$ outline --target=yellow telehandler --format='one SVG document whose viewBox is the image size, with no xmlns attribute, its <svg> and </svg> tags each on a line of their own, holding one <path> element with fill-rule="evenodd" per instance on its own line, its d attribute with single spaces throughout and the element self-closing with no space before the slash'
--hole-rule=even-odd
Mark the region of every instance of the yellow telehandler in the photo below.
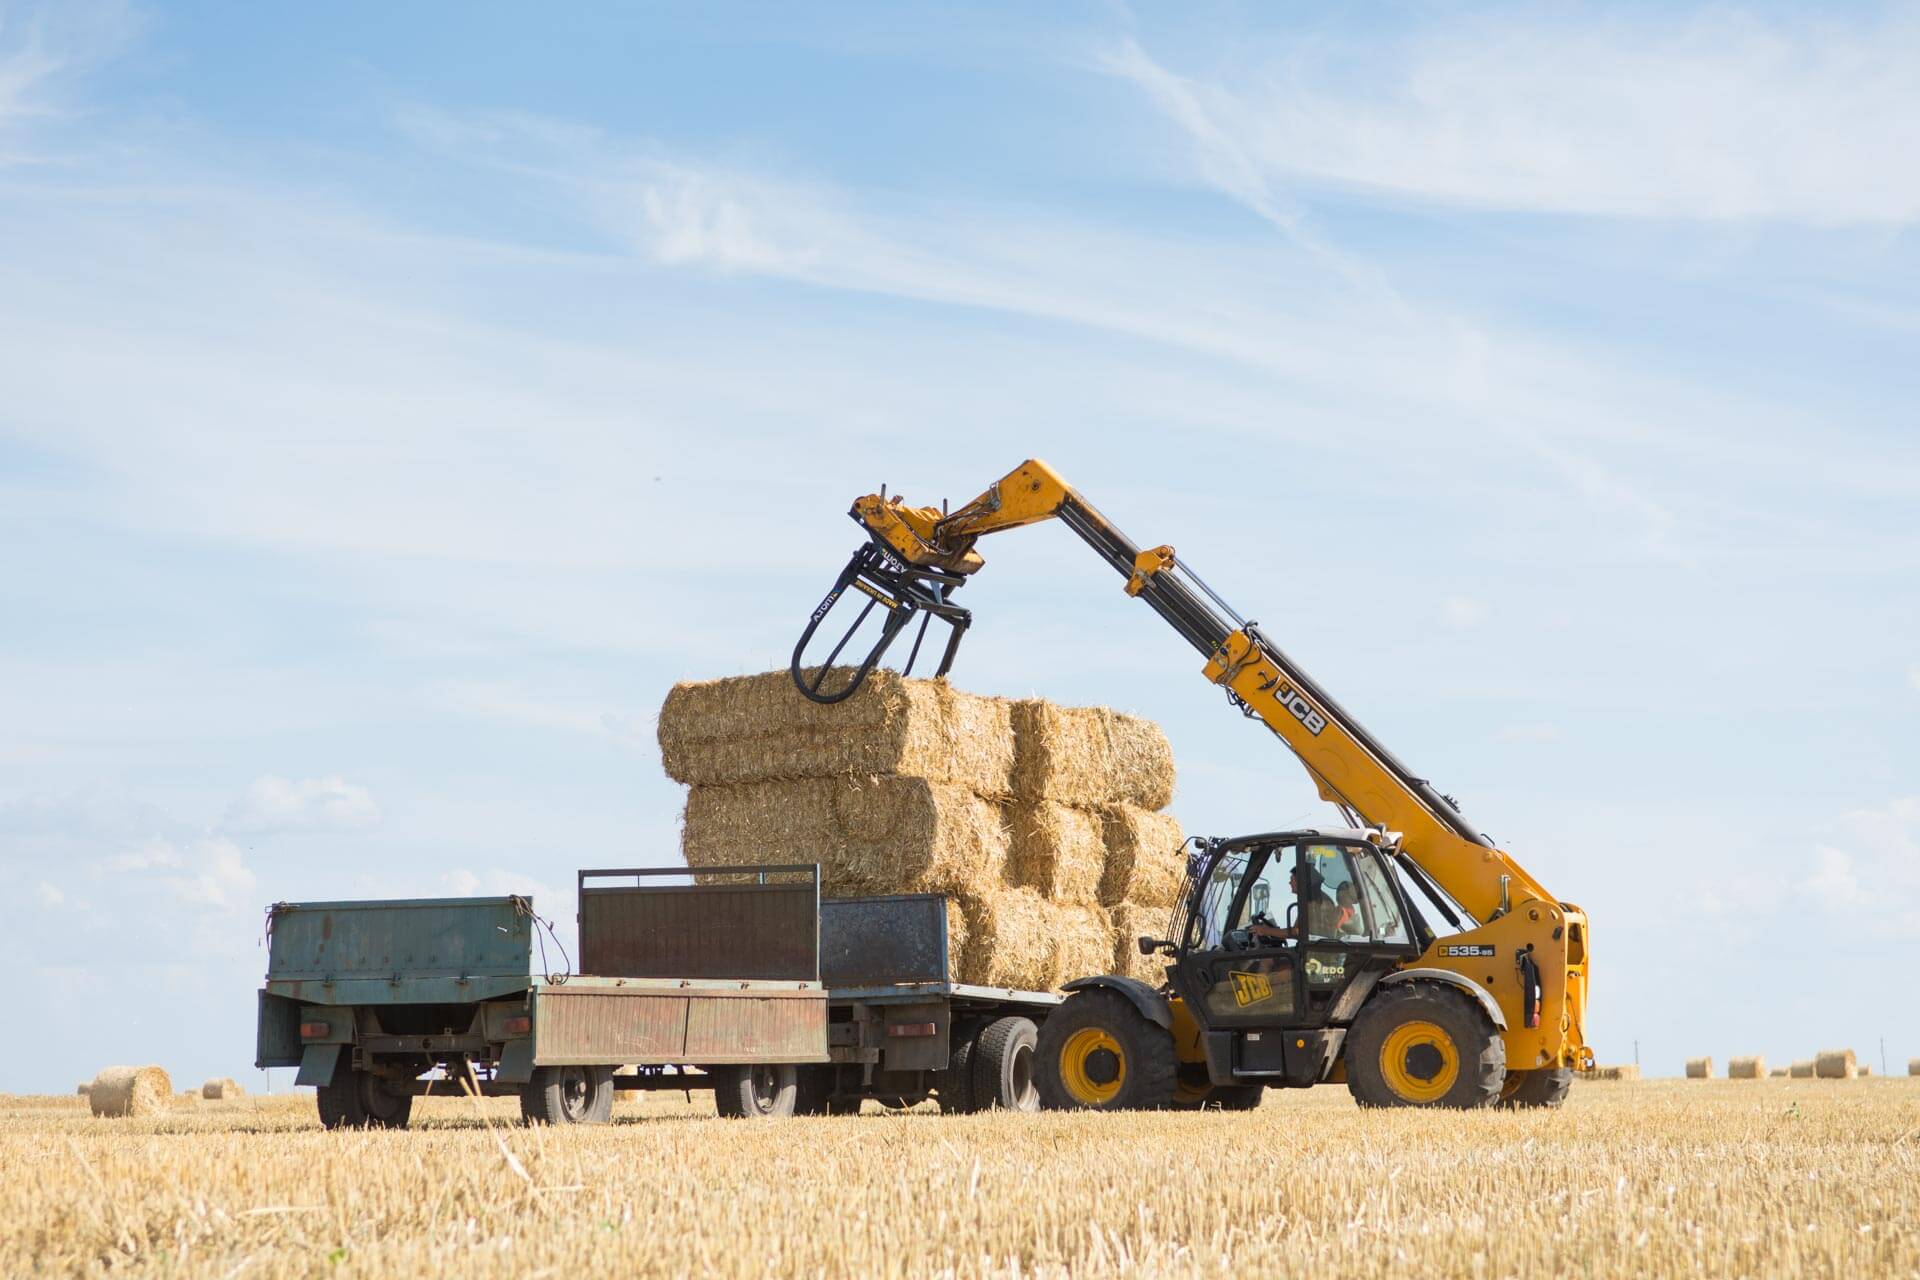
<svg viewBox="0 0 1920 1280">
<path fill-rule="evenodd" d="M 828 704 L 848 697 L 919 617 L 905 670 L 910 673 L 936 616 L 951 627 L 934 675 L 945 675 L 971 618 L 952 596 L 985 563 L 974 548 L 980 536 L 1058 518 L 1124 577 L 1126 587 L 1192 644 L 1233 707 L 1281 737 L 1344 819 L 1344 826 L 1190 841 L 1188 885 L 1165 938 L 1140 938 L 1141 953 L 1168 958 L 1163 986 L 1115 975 L 1089 975 L 1063 985 L 1069 996 L 1042 1024 L 1035 1072 L 1043 1103 L 1056 1108 L 1252 1107 L 1265 1089 L 1343 1080 L 1363 1106 L 1559 1106 L 1576 1070 L 1593 1064 L 1584 1036 L 1589 924 L 1581 909 L 1559 900 L 1463 816 L 1458 806 L 1395 757 L 1257 627 L 1235 611 L 1166 546 L 1140 549 L 1044 463 L 1030 459 L 956 511 L 913 506 L 884 492 L 857 498 L 849 513 L 869 536 L 809 620 L 793 654 L 792 678 L 805 696 Z M 809 645 L 850 589 L 866 602 L 825 660 L 808 660 Z M 879 634 L 856 666 L 840 656 L 874 618 Z M 1450 930 L 1433 925 L 1422 900 Z"/>
</svg>

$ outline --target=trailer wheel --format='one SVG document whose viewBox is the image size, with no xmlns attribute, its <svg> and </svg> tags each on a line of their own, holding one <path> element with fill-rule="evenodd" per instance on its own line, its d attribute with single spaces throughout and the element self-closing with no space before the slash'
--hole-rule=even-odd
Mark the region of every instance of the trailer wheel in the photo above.
<svg viewBox="0 0 1920 1280">
<path fill-rule="evenodd" d="M 725 1118 L 767 1118 L 792 1116 L 795 1112 L 798 1092 L 797 1069 L 793 1064 L 754 1064 L 713 1067 L 709 1069 L 715 1080 L 716 1109 Z"/>
<path fill-rule="evenodd" d="M 521 1088 L 521 1116 L 529 1124 L 572 1125 L 581 1124 L 605 1124 L 610 1122 L 614 1092 L 611 1066 L 555 1066 L 535 1068 L 528 1083 Z"/>
<path fill-rule="evenodd" d="M 401 1092 L 380 1076 L 347 1065 L 335 1071 L 332 1081 L 317 1088 L 316 1099 L 320 1120 L 325 1128 L 405 1128 L 409 1120 L 413 1097 L 411 1092 Z"/>
<path fill-rule="evenodd" d="M 942 1114 L 969 1114 L 982 1110 L 975 1096 L 973 1061 L 975 1050 L 975 1040 L 971 1038 L 956 1038 L 951 1048 L 948 1066 L 936 1075 L 935 1091 Z"/>
<path fill-rule="evenodd" d="M 1420 1106 L 1473 1109 L 1494 1105 L 1499 1099 L 1505 1072 L 1505 1043 L 1481 1009 L 1456 989 L 1415 981 L 1376 992 L 1361 1009 L 1346 1040 L 1344 1055 L 1350 1093 L 1361 1106 L 1405 1107 Z"/>
<path fill-rule="evenodd" d="M 991 1022 L 980 1032 L 969 1055 L 972 1075 L 971 1100 L 977 1110 L 999 1109 L 1024 1112 L 1038 1111 L 1041 1103 L 1034 1070 L 1039 1030 L 1029 1018 L 1009 1015 Z"/>
<path fill-rule="evenodd" d="M 1531 1108 L 1558 1108 L 1564 1103 L 1571 1089 L 1574 1074 L 1570 1068 L 1550 1068 L 1521 1071 L 1508 1071 L 1501 1092 L 1501 1105 L 1510 1109 Z"/>
<path fill-rule="evenodd" d="M 1175 1096 L 1177 1063 L 1172 1035 L 1164 1028 L 1145 1018 L 1128 998 L 1109 989 L 1094 988 L 1077 991 L 1048 1016 L 1040 1032 L 1036 1056 L 1038 1089 L 1042 1105 L 1049 1109 L 1143 1110 L 1170 1107 Z"/>
</svg>

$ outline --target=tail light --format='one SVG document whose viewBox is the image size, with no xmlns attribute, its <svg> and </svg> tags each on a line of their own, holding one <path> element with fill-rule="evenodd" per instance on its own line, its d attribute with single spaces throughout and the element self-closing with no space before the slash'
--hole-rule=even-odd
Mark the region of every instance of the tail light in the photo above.
<svg viewBox="0 0 1920 1280">
<path fill-rule="evenodd" d="M 531 1017 L 527 1015 L 517 1015 L 506 1019 L 503 1025 L 504 1033 L 510 1036 L 524 1036 L 530 1034 L 532 1027 Z"/>
<path fill-rule="evenodd" d="M 318 1021 L 300 1023 L 300 1038 L 305 1039 L 319 1039 L 327 1037 L 330 1033 L 329 1023 Z"/>
</svg>

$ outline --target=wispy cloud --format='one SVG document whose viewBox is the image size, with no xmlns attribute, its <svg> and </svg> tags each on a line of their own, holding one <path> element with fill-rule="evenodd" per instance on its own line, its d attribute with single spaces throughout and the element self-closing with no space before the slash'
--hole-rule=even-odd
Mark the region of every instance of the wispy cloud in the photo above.
<svg viewBox="0 0 1920 1280">
<path fill-rule="evenodd" d="M 1664 8 L 1628 13 L 1597 8 L 1517 9 L 1384 35 L 1376 23 L 1350 39 L 1324 33 L 1314 44 L 1275 40 L 1270 57 L 1242 56 L 1255 69 L 1209 80 L 1175 75 L 1129 43 L 1108 61 L 1201 138 L 1200 175 L 1266 210 L 1274 206 L 1270 178 L 1474 207 L 1641 218 L 1778 219 L 1829 225 L 1912 222 L 1920 213 L 1920 81 L 1911 72 L 1920 54 L 1920 21 L 1909 6 L 1842 14 L 1817 8 L 1785 9 L 1766 15 L 1718 7 L 1686 16 Z"/>
<path fill-rule="evenodd" d="M 57 116 L 62 111 L 62 83 L 122 48 L 140 25 L 128 6 L 115 0 L 73 0 L 69 3 L 21 4 L 0 1 L 0 166 L 45 158 L 27 139 L 28 128 Z"/>
<path fill-rule="evenodd" d="M 229 809 L 222 823 L 223 830 L 236 834 L 345 831 L 371 827 L 379 821 L 380 810 L 368 788 L 335 775 L 313 778 L 294 779 L 269 774 L 257 778 Z"/>
</svg>

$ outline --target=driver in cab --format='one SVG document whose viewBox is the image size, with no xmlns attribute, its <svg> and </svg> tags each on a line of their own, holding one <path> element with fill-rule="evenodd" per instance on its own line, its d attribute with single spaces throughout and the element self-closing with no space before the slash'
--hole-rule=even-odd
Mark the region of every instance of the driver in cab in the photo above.
<svg viewBox="0 0 1920 1280">
<path fill-rule="evenodd" d="M 1306 901 L 1304 915 L 1310 937 L 1335 937 L 1346 912 L 1325 893 L 1323 876 L 1312 867 L 1296 865 L 1290 873 L 1290 884 L 1296 898 L 1304 896 Z M 1278 926 L 1268 923 L 1252 923 L 1247 930 L 1254 938 L 1275 941 L 1295 941 L 1301 937 L 1299 925 Z"/>
</svg>

